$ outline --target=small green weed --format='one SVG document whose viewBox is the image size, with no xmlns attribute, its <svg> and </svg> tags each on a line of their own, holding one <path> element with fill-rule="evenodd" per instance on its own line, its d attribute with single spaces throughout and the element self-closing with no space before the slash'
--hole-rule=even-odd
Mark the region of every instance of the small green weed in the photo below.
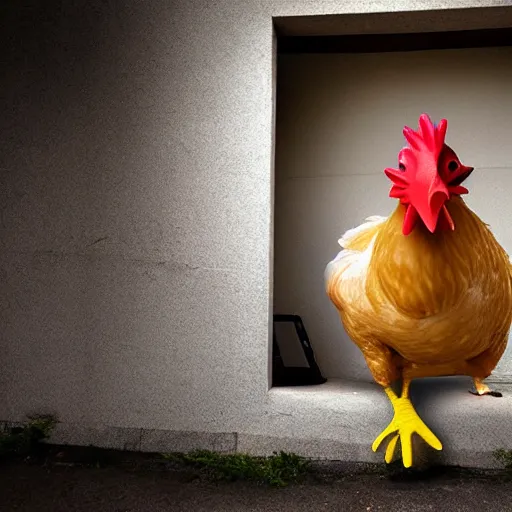
<svg viewBox="0 0 512 512">
<path fill-rule="evenodd" d="M 244 454 L 224 454 L 203 450 L 199 450 L 186 454 L 164 454 L 164 458 L 171 461 L 179 462 L 197 469 L 216 479 L 229 481 L 240 480 L 252 481 L 277 487 L 282 487 L 297 481 L 309 471 L 310 465 L 308 460 L 295 454 L 280 452 L 268 457 L 257 457 Z"/>
<path fill-rule="evenodd" d="M 512 450 L 499 449 L 493 452 L 493 454 L 497 461 L 501 463 L 507 471 L 512 471 Z"/>
<path fill-rule="evenodd" d="M 34 416 L 29 418 L 27 424 L 21 427 L 14 427 L 9 429 L 5 432 L 0 432 L 0 457 L 15 456 L 23 456 L 28 455 L 33 452 L 37 444 L 49 437 L 57 422 L 52 416 Z"/>
</svg>

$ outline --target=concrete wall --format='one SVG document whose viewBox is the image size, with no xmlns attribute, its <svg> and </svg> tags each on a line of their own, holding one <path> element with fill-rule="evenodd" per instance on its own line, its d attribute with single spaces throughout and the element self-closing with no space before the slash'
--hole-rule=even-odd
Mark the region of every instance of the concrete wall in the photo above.
<svg viewBox="0 0 512 512">
<path fill-rule="evenodd" d="M 470 190 L 467 202 L 491 227 L 500 242 L 512 255 L 512 244 L 510 191 L 512 187 L 512 146 L 510 142 L 512 111 L 512 48 L 494 48 L 402 53 L 335 55 L 284 55 L 279 58 L 277 129 L 275 233 L 275 307 L 277 311 L 301 314 L 317 353 L 317 359 L 326 376 L 372 380 L 361 354 L 341 328 L 338 314 L 325 294 L 323 274 L 326 265 L 340 249 L 337 241 L 344 231 L 358 225 L 369 215 L 387 215 L 396 207 L 396 201 L 388 197 L 390 182 L 383 172 L 383 168 L 396 166 L 398 151 L 406 144 L 401 132 L 404 124 L 417 128 L 419 113 L 428 112 L 436 121 L 445 116 L 449 123 L 447 140 L 462 160 L 477 169 L 467 182 Z M 512 381 L 512 344 L 496 371 L 496 376 Z"/>
<path fill-rule="evenodd" d="M 239 406 L 259 408 L 267 390 L 270 270 L 272 103 L 272 19 L 256 11 L 253 24 L 234 23 L 228 5 L 208 9 L 207 2 L 114 3 L 94 2 L 53 11 L 24 13 L 23 30 L 11 29 L 9 64 L 2 87 L 8 91 L 2 117 L 2 277 L 2 355 L 0 367 L 2 399 L 0 417 L 17 420 L 30 411 L 54 409 L 62 420 L 121 426 L 142 426 L 191 430 L 239 429 L 243 420 Z"/>
<path fill-rule="evenodd" d="M 62 420 L 54 441 L 159 450 L 198 446 L 259 452 L 289 448 L 309 455 L 373 460 L 369 443 L 389 419 L 389 405 L 379 389 L 335 384 L 316 390 L 268 390 L 269 333 L 272 298 L 273 111 L 273 17 L 391 11 L 424 10 L 423 27 L 466 27 L 474 23 L 504 24 L 506 17 L 491 10 L 475 15 L 437 9 L 504 5 L 508 2 L 308 1 L 156 1 L 148 2 L 46 2 L 45 9 L 18 1 L 15 12 L 5 13 L 1 32 L 3 52 L 1 136 L 0 359 L 0 418 L 16 421 L 33 412 L 54 412 Z M 507 436 L 499 430 L 501 409 L 493 401 L 469 407 L 465 391 L 454 391 L 435 398 L 437 418 L 425 417 L 448 443 L 447 461 L 483 461 L 477 455 L 507 443 Z M 395 30 L 396 26 L 377 18 L 350 17 L 343 27 Z M 402 30 L 414 30 L 413 16 L 401 14 L 395 18 Z M 465 454 L 467 437 L 479 446 L 472 459 Z M 450 426 L 464 424 L 464 413 L 470 419 L 464 432 Z M 480 428 L 484 420 L 491 433 Z"/>
</svg>

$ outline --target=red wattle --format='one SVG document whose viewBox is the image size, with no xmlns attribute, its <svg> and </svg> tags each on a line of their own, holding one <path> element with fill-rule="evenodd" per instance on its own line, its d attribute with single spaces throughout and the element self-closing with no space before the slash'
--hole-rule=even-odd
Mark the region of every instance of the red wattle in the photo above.
<svg viewBox="0 0 512 512">
<path fill-rule="evenodd" d="M 402 231 L 405 236 L 409 235 L 412 231 L 416 225 L 416 224 L 419 219 L 419 215 L 417 211 L 413 206 L 409 204 L 406 208 L 407 208 L 404 219 L 403 227 Z"/>
<path fill-rule="evenodd" d="M 453 220 L 445 204 L 443 206 L 439 214 L 437 226 L 438 229 L 448 231 L 454 231 L 455 227 Z"/>
</svg>

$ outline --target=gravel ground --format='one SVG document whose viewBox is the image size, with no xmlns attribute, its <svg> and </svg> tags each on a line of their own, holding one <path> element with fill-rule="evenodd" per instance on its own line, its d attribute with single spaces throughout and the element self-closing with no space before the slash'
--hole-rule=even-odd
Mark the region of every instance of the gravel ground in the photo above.
<svg viewBox="0 0 512 512">
<path fill-rule="evenodd" d="M 472 472 L 453 469 L 439 469 L 413 476 L 401 473 L 393 474 L 373 470 L 369 471 L 349 464 L 325 466 L 301 483 L 278 489 L 242 482 L 216 483 L 182 468 L 173 468 L 154 462 L 117 461 L 98 468 L 98 462 L 86 465 L 60 461 L 58 459 L 49 463 L 17 461 L 0 464 L 0 511 L 55 512 L 65 511 L 96 512 L 158 512 L 162 511 L 211 512 L 224 511 L 228 512 L 285 511 L 295 512 L 338 511 L 356 512 L 381 511 L 405 512 L 418 511 L 512 511 L 512 482 L 496 474 Z"/>
</svg>

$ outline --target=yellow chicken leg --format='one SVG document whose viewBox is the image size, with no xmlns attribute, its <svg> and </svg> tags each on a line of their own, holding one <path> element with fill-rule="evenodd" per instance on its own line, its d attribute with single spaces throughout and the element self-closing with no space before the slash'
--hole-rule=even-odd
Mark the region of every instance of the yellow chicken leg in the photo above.
<svg viewBox="0 0 512 512">
<path fill-rule="evenodd" d="M 393 436 L 388 444 L 385 455 L 385 459 L 386 463 L 391 463 L 399 438 L 401 443 L 403 464 L 407 468 L 411 467 L 413 462 L 412 449 L 412 435 L 415 433 L 424 439 L 424 441 L 436 450 L 442 450 L 442 444 L 417 414 L 408 396 L 409 381 L 404 382 L 402 397 L 398 397 L 390 387 L 386 387 L 385 391 L 392 404 L 394 411 L 394 416 L 391 422 L 385 430 L 377 437 L 372 446 L 373 451 L 376 452 L 384 439 L 393 433 Z"/>
</svg>

